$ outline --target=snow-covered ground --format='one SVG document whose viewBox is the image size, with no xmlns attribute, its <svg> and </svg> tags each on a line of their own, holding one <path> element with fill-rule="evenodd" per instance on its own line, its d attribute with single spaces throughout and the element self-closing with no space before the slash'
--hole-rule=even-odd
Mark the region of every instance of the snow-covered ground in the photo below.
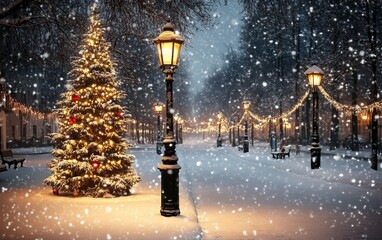
<svg viewBox="0 0 382 240">
<path fill-rule="evenodd" d="M 370 152 L 354 153 L 339 149 L 335 155 L 324 148 L 320 170 L 310 170 L 310 154 L 305 151 L 296 156 L 293 151 L 288 159 L 272 159 L 267 143 L 257 143 L 245 154 L 227 145 L 220 148 L 215 147 L 215 140 L 207 141 L 185 139 L 185 144 L 177 145 L 177 152 L 181 169 L 180 201 L 181 215 L 177 217 L 162 217 L 159 212 L 160 204 L 160 173 L 156 167 L 161 158 L 155 154 L 155 147 L 148 145 L 130 150 L 136 157 L 136 168 L 142 179 L 132 196 L 109 199 L 100 199 L 66 196 L 54 196 L 49 188 L 42 186 L 42 180 L 50 174 L 45 165 L 53 158 L 42 149 L 33 149 L 33 155 L 28 154 L 28 149 L 14 150 L 15 153 L 26 155 L 25 167 L 0 173 L 1 235 L 3 239 L 187 239 L 382 239 L 382 230 L 379 226 L 382 221 L 382 168 L 378 171 L 371 170 L 368 161 L 350 157 L 368 157 Z"/>
</svg>

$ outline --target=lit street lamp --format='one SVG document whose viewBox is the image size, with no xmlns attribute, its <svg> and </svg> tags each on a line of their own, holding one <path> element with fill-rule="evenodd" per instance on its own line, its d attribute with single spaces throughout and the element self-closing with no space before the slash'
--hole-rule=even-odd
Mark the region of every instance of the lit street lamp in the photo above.
<svg viewBox="0 0 382 240">
<path fill-rule="evenodd" d="M 311 156 L 311 169 L 316 169 L 320 168 L 321 149 L 319 144 L 318 123 L 319 115 L 318 110 L 319 112 L 319 106 L 318 91 L 317 87 L 320 86 L 321 82 L 324 72 L 320 68 L 314 65 L 304 72 L 307 77 L 309 81 L 311 88 L 313 100 L 313 127 L 311 139 L 311 150 L 310 148 Z"/>
<path fill-rule="evenodd" d="M 362 134 L 363 136 L 367 135 L 368 142 L 370 142 L 371 139 L 368 125 L 368 120 L 369 118 L 367 113 L 363 113 L 361 116 L 361 118 L 363 123 L 363 127 Z M 366 132 L 367 134 L 364 133 Z M 362 124 L 361 125 L 362 127 Z"/>
<path fill-rule="evenodd" d="M 217 116 L 218 116 L 218 132 L 217 143 L 217 147 L 222 147 L 222 143 L 221 130 L 221 124 L 222 118 L 223 116 L 221 112 L 219 112 Z"/>
<path fill-rule="evenodd" d="M 248 118 L 247 113 L 250 106 L 250 102 L 248 101 L 243 101 L 243 107 L 245 116 L 246 114 L 245 123 L 245 130 L 244 135 L 243 148 L 243 152 L 245 153 L 249 151 L 249 147 L 248 134 Z"/>
<path fill-rule="evenodd" d="M 183 144 L 183 127 L 184 121 L 183 119 L 179 119 L 179 126 L 180 124 L 179 129 L 179 133 L 178 131 L 179 135 L 179 143 L 182 144 Z"/>
<path fill-rule="evenodd" d="M 160 35 L 152 41 L 157 47 L 160 66 L 165 74 L 166 90 L 166 128 L 165 135 L 163 142 L 165 148 L 164 153 L 161 159 L 162 163 L 157 166 L 161 173 L 161 207 L 160 212 L 162 216 L 176 216 L 180 214 L 179 203 L 179 171 L 181 168 L 178 162 L 178 158 L 175 151 L 176 145 L 174 138 L 174 119 L 173 115 L 174 111 L 173 106 L 173 76 L 175 69 L 178 65 L 181 47 L 184 41 L 182 37 L 174 33 L 174 28 L 169 21 L 164 26 Z"/>
<path fill-rule="evenodd" d="M 162 152 L 161 150 L 162 146 L 161 132 L 160 117 L 163 110 L 163 104 L 159 102 L 158 102 L 154 104 L 154 110 L 157 114 L 157 134 L 156 151 L 159 156 Z"/>
<path fill-rule="evenodd" d="M 288 133 L 289 129 L 291 128 L 291 124 L 289 123 L 287 118 L 285 118 L 283 119 L 284 125 L 284 137 L 287 138 L 290 133 Z"/>
</svg>

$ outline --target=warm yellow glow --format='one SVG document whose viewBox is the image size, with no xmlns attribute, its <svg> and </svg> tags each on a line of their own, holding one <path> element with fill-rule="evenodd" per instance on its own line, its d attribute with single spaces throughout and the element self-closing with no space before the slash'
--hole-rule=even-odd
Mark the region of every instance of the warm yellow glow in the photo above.
<svg viewBox="0 0 382 240">
<path fill-rule="evenodd" d="M 320 86 L 321 85 L 321 81 L 324 74 L 324 72 L 318 66 L 314 65 L 308 69 L 303 73 L 308 77 L 309 83 L 312 87 L 316 86 Z"/>
<path fill-rule="evenodd" d="M 181 44 L 175 42 L 173 48 L 174 48 L 173 53 L 173 60 L 172 65 L 174 65 L 178 66 L 179 62 L 180 55 L 181 45 Z"/>
<path fill-rule="evenodd" d="M 248 101 L 243 101 L 243 106 L 244 110 L 248 110 L 250 106 L 250 102 Z"/>
<path fill-rule="evenodd" d="M 161 113 L 163 110 L 163 105 L 160 103 L 155 103 L 154 106 L 154 111 L 157 113 Z"/>
<path fill-rule="evenodd" d="M 307 76 L 309 81 L 309 84 L 312 86 L 320 86 L 321 84 L 322 75 L 320 74 L 319 74 L 314 73 L 310 74 Z"/>
<path fill-rule="evenodd" d="M 157 44 L 158 51 L 160 64 L 162 66 L 178 66 L 180 54 L 181 46 L 181 44 L 172 42 L 162 42 L 159 44 Z"/>
<path fill-rule="evenodd" d="M 159 61 L 161 67 L 177 67 L 179 62 L 180 53 L 181 47 L 184 41 L 182 37 L 176 34 L 175 35 L 174 29 L 170 23 L 167 23 L 163 28 L 163 32 L 156 38 L 154 40 L 155 45 L 156 43 L 158 53 Z"/>
</svg>

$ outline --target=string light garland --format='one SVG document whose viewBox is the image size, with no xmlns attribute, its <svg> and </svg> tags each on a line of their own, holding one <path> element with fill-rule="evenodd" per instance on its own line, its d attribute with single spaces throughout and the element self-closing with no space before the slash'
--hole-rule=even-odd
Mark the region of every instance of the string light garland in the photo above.
<svg viewBox="0 0 382 240">
<path fill-rule="evenodd" d="M 353 113 L 358 114 L 362 112 L 369 112 L 373 110 L 373 109 L 382 110 L 382 100 L 378 102 L 374 102 L 368 105 L 364 106 L 358 106 L 360 105 L 352 106 L 342 104 L 338 102 L 330 96 L 327 92 L 322 86 L 318 86 L 318 88 L 326 100 L 334 107 L 339 111 L 343 112 L 347 115 L 351 115 Z"/>
<path fill-rule="evenodd" d="M 42 120 L 45 119 L 50 120 L 55 119 L 57 118 L 57 114 L 53 113 L 43 113 L 33 109 L 32 107 L 28 107 L 23 104 L 18 102 L 13 98 L 10 95 L 9 97 L 9 104 L 11 111 L 15 113 L 17 116 L 18 112 L 20 112 L 25 115 L 30 116 L 34 118 Z"/>
<path fill-rule="evenodd" d="M 278 120 L 290 117 L 292 113 L 296 111 L 298 107 L 302 105 L 310 93 L 310 89 L 308 89 L 295 105 L 292 108 L 280 115 L 272 116 L 265 118 L 259 116 L 248 110 L 244 112 L 240 119 L 238 123 L 229 128 L 235 128 L 241 125 L 244 120 L 248 114 L 251 118 L 259 122 L 253 126 L 258 129 L 264 127 L 265 123 L 270 121 L 277 122 Z M 334 107 L 339 111 L 343 112 L 347 115 L 351 115 L 353 113 L 358 114 L 362 112 L 371 112 L 374 108 L 382 112 L 382 101 L 374 102 L 370 104 L 365 106 L 361 106 L 357 105 L 355 106 L 351 106 L 344 104 L 339 103 L 339 102 L 332 98 L 329 94 L 322 86 L 318 86 L 318 88 L 326 100 Z"/>
<path fill-rule="evenodd" d="M 308 96 L 311 90 L 307 90 L 304 94 L 294 106 L 289 110 L 280 115 L 266 117 L 266 118 L 260 116 L 254 113 L 249 110 L 245 111 L 241 117 L 238 123 L 230 127 L 228 122 L 224 117 L 222 121 L 223 122 L 222 129 L 227 129 L 234 128 L 241 125 L 247 115 L 254 120 L 259 122 L 258 124 L 254 124 L 254 128 L 259 129 L 263 128 L 267 122 L 272 121 L 277 121 L 280 119 L 287 118 L 301 106 Z M 371 112 L 374 108 L 382 112 L 382 101 L 374 102 L 368 105 L 364 106 L 351 106 L 344 104 L 340 103 L 330 96 L 329 93 L 321 86 L 317 86 L 321 93 L 328 102 L 339 111 L 348 116 L 354 113 L 357 115 L 363 112 Z M 51 113 L 46 113 L 40 112 L 36 110 L 31 107 L 28 107 L 8 95 L 10 109 L 16 116 L 20 112 L 28 116 L 41 120 L 45 119 L 49 121 L 53 119 L 57 121 L 57 114 L 53 112 Z M 70 97 L 72 102 L 76 102 L 80 100 L 80 96 L 74 94 Z M 115 115 L 121 118 L 122 114 L 120 111 L 116 111 Z M 75 123 L 75 119 L 76 118 L 72 117 L 68 120 L 73 124 Z M 191 132 L 191 130 L 185 127 L 184 132 Z M 204 131 L 211 131 L 207 127 Z"/>
<path fill-rule="evenodd" d="M 282 119 L 290 117 L 292 113 L 294 113 L 304 102 L 308 96 L 310 92 L 309 88 L 297 102 L 292 108 L 280 115 L 277 115 L 273 117 L 271 116 L 265 118 L 258 116 L 260 115 L 255 114 L 249 110 L 245 111 L 238 123 L 234 126 L 232 127 L 238 127 L 236 126 L 241 125 L 247 114 L 253 119 L 259 122 L 261 122 L 255 126 L 257 129 L 262 128 L 265 124 L 266 122 L 273 121 L 277 121 L 280 119 Z"/>
</svg>

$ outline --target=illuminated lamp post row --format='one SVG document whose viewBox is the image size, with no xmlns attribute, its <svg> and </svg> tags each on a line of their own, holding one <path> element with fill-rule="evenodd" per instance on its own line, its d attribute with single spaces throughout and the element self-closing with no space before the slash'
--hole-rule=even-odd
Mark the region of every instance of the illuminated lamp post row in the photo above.
<svg viewBox="0 0 382 240">
<path fill-rule="evenodd" d="M 159 156 L 162 152 L 161 150 L 162 146 L 161 131 L 160 117 L 163 110 L 163 104 L 159 102 L 158 102 L 154 104 L 154 110 L 157 114 L 157 135 L 156 148 L 156 152 Z"/>
<path fill-rule="evenodd" d="M 313 103 L 312 111 L 313 115 L 312 133 L 311 140 L 311 150 L 310 148 L 311 156 L 311 169 L 319 169 L 321 161 L 321 149 L 319 143 L 319 135 L 318 130 L 319 126 L 318 122 L 319 118 L 319 107 L 318 88 L 321 84 L 322 76 L 323 78 L 324 72 L 320 68 L 315 65 L 312 66 L 303 73 L 307 76 L 311 88 Z"/>
<path fill-rule="evenodd" d="M 318 122 L 319 116 L 318 112 L 319 108 L 318 103 L 318 86 L 320 86 L 324 73 L 320 68 L 314 65 L 304 72 L 304 73 L 308 78 L 312 93 L 313 101 L 313 128 L 311 140 L 311 168 L 316 169 L 320 168 L 321 150 L 319 145 Z M 377 132 L 372 132 L 377 130 L 376 129 L 375 125 L 377 125 L 376 120 L 373 116 L 376 111 L 374 107 L 372 114 L 371 122 L 372 134 L 372 142 L 371 165 L 371 169 L 378 170 L 377 146 Z"/>
<path fill-rule="evenodd" d="M 162 29 L 162 33 L 156 38 L 153 41 L 157 47 L 160 66 L 165 75 L 166 89 L 166 127 L 165 136 L 163 140 L 164 148 L 165 148 L 164 153 L 161 159 L 162 163 L 157 166 L 161 173 L 161 207 L 160 212 L 162 216 L 176 216 L 180 214 L 179 203 L 179 172 L 181 168 L 178 162 L 178 158 L 175 150 L 176 146 L 176 142 L 174 138 L 174 126 L 173 91 L 173 75 L 178 65 L 181 47 L 184 41 L 182 37 L 176 34 L 173 27 L 170 22 L 167 22 Z"/>
<path fill-rule="evenodd" d="M 178 114 L 174 116 L 175 124 L 175 137 L 176 143 L 181 144 L 183 143 L 183 136 L 182 130 L 183 132 L 183 125 L 184 121 L 180 116 L 179 118 Z"/>
<path fill-rule="evenodd" d="M 243 101 L 243 107 L 245 116 L 246 114 L 245 125 L 245 129 L 243 143 L 243 151 L 244 153 L 249 152 L 249 148 L 248 131 L 248 113 L 247 113 L 250 106 L 250 102 L 248 101 Z"/>
<path fill-rule="evenodd" d="M 217 147 L 222 147 L 222 143 L 221 130 L 221 123 L 223 115 L 220 111 L 217 116 L 218 116 L 218 132 L 217 143 Z"/>
</svg>

